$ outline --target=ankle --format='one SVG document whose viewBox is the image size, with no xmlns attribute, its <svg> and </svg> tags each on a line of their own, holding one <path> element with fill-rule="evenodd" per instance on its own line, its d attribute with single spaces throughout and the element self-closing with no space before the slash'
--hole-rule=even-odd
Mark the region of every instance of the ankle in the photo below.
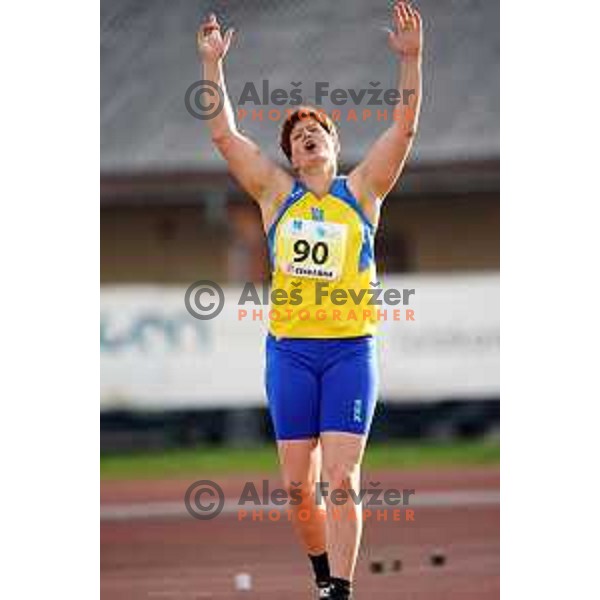
<svg viewBox="0 0 600 600">
<path fill-rule="evenodd" d="M 350 600 L 352 591 L 352 585 L 350 581 L 346 579 L 335 577 L 331 577 L 331 594 L 330 596 L 332 600 Z"/>
<path fill-rule="evenodd" d="M 327 553 L 325 552 L 319 555 L 308 555 L 313 568 L 316 583 L 319 588 L 324 588 L 329 586 L 330 582 L 330 573 L 328 557 Z"/>
</svg>

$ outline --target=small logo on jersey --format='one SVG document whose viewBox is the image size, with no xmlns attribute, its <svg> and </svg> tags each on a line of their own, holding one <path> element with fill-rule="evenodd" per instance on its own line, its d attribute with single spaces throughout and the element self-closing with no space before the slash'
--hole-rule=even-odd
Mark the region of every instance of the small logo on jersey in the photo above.
<svg viewBox="0 0 600 600">
<path fill-rule="evenodd" d="M 324 210 L 321 208 L 315 207 L 311 207 L 312 219 L 316 221 L 324 221 Z"/>
<path fill-rule="evenodd" d="M 354 406 L 353 419 L 355 423 L 362 423 L 362 403 L 361 399 L 356 399 L 354 402 Z"/>
<path fill-rule="evenodd" d="M 326 231 L 324 227 L 320 226 L 319 225 L 316 229 L 316 234 L 321 238 L 325 237 L 326 235 Z"/>
<path fill-rule="evenodd" d="M 297 219 L 294 219 L 293 222 L 292 227 L 294 231 L 301 231 L 302 229 L 302 221 Z"/>
</svg>

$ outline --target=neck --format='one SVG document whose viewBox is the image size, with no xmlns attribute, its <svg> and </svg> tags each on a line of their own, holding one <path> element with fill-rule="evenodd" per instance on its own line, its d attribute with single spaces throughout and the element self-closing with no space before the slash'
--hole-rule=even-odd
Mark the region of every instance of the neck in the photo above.
<svg viewBox="0 0 600 600">
<path fill-rule="evenodd" d="M 330 164 L 326 165 L 321 165 L 317 168 L 301 170 L 297 175 L 307 188 L 319 197 L 323 197 L 328 193 L 332 183 L 337 173 L 335 165 Z"/>
</svg>

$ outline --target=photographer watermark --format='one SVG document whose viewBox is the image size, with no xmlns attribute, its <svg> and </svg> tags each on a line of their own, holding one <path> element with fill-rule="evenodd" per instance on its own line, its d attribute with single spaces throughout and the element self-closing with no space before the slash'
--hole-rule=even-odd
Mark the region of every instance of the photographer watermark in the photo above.
<svg viewBox="0 0 600 600">
<path fill-rule="evenodd" d="M 211 520 L 221 514 L 225 504 L 225 497 L 222 488 L 216 482 L 209 480 L 199 480 L 190 485 L 186 491 L 184 498 L 185 507 L 190 515 L 196 519 L 201 520 Z"/>
<path fill-rule="evenodd" d="M 369 282 L 369 288 L 358 289 L 352 288 L 346 289 L 333 285 L 327 281 L 318 282 L 307 290 L 303 289 L 302 280 L 292 281 L 289 289 L 272 288 L 266 283 L 258 286 L 253 282 L 246 282 L 237 300 L 237 320 L 264 320 L 265 316 L 274 321 L 282 321 L 295 319 L 306 320 L 358 321 L 363 320 L 392 321 L 416 321 L 415 309 L 407 308 L 416 292 L 415 288 L 383 288 L 381 281 Z M 189 286 L 184 297 L 184 304 L 189 314 L 198 320 L 212 320 L 222 312 L 225 306 L 225 295 L 220 285 L 210 280 L 200 280 Z M 325 305 L 339 308 L 322 308 Z M 269 307 L 268 312 L 262 307 Z"/>
<path fill-rule="evenodd" d="M 408 106 L 412 96 L 416 96 L 416 89 L 405 89 L 401 91 L 395 88 L 383 89 L 380 81 L 370 82 L 368 87 L 358 89 L 352 88 L 332 88 L 330 82 L 324 81 L 315 82 L 311 95 L 302 93 L 302 82 L 291 82 L 292 89 L 288 91 L 282 88 L 271 89 L 269 80 L 262 80 L 260 93 L 254 82 L 246 82 L 236 105 L 243 106 L 250 104 L 257 106 L 283 106 L 287 105 L 300 106 L 311 101 L 319 105 L 329 100 L 334 106 L 344 106 L 351 103 L 356 106 L 363 105 L 371 107 L 395 107 L 401 104 Z"/>
<path fill-rule="evenodd" d="M 208 280 L 200 280 L 189 286 L 185 294 L 184 301 L 187 311 L 195 318 L 201 320 L 211 320 L 220 314 L 224 307 L 225 303 L 225 298 L 222 288 L 215 282 Z"/>
<path fill-rule="evenodd" d="M 351 488 L 332 488 L 328 481 L 318 481 L 311 485 L 303 486 L 303 482 L 291 482 L 289 489 L 277 488 L 271 489 L 271 482 L 263 479 L 259 488 L 255 482 L 246 482 L 240 495 L 228 501 L 228 512 L 235 514 L 238 520 L 264 521 L 296 520 L 304 522 L 314 518 L 322 519 L 345 520 L 360 519 L 364 521 L 371 519 L 380 521 L 415 522 L 415 511 L 409 507 L 411 498 L 416 493 L 414 489 L 381 488 L 381 482 L 369 482 L 369 487 L 363 487 L 358 491 Z M 200 520 L 212 520 L 221 514 L 225 506 L 225 499 L 222 487 L 216 482 L 209 480 L 199 480 L 190 485 L 185 494 L 184 501 L 187 512 L 194 518 Z M 329 506 L 328 511 L 323 510 L 327 502 Z M 359 507 L 363 510 L 356 510 L 351 507 Z"/>
<path fill-rule="evenodd" d="M 258 121 L 268 120 L 276 122 L 286 119 L 302 105 L 320 105 L 329 101 L 335 108 L 329 113 L 319 107 L 318 112 L 329 117 L 333 122 L 374 120 L 378 122 L 397 121 L 413 122 L 416 114 L 410 104 L 411 98 L 416 96 L 416 89 L 382 88 L 379 81 L 368 82 L 368 87 L 358 89 L 352 88 L 336 88 L 326 81 L 315 82 L 314 88 L 309 94 L 302 91 L 302 82 L 291 82 L 291 89 L 277 88 L 271 89 L 269 80 L 262 80 L 259 90 L 255 82 L 246 82 L 237 102 L 237 118 L 241 122 L 247 119 Z M 224 92 L 218 84 L 209 80 L 199 80 L 190 85 L 185 92 L 184 101 L 187 112 L 193 117 L 200 120 L 209 120 L 219 115 L 224 108 L 225 100 Z M 343 112 L 341 108 L 349 105 L 356 107 Z M 307 114 L 300 118 L 314 118 L 313 114 Z"/>
<path fill-rule="evenodd" d="M 193 83 L 186 91 L 184 101 L 186 109 L 191 116 L 200 120 L 208 120 L 217 116 L 224 109 L 225 100 L 223 91 L 219 85 L 214 82 L 207 80 L 201 80 Z"/>
</svg>

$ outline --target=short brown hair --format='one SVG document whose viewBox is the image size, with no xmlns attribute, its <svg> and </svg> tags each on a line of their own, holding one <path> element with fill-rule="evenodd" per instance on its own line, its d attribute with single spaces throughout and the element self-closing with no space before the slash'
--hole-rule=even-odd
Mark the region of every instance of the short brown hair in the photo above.
<svg viewBox="0 0 600 600">
<path fill-rule="evenodd" d="M 320 124 L 326 132 L 332 135 L 337 135 L 337 131 L 334 123 L 324 112 L 316 108 L 308 106 L 304 106 L 298 108 L 286 118 L 281 128 L 280 139 L 280 146 L 290 163 L 292 159 L 291 144 L 290 136 L 294 127 L 299 121 L 308 118 L 312 118 Z"/>
</svg>

